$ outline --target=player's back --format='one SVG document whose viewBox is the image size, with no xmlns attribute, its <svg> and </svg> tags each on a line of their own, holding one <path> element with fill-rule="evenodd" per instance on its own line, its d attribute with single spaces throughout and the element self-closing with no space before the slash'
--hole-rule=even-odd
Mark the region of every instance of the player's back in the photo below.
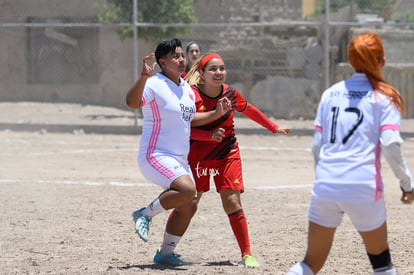
<svg viewBox="0 0 414 275">
<path fill-rule="evenodd" d="M 340 82 L 327 89 L 322 96 L 314 126 L 319 126 L 322 131 L 323 140 L 320 153 L 320 158 L 317 165 L 315 184 L 335 185 L 335 189 L 351 184 L 356 185 L 366 185 L 375 190 L 380 167 L 380 148 L 379 139 L 383 117 L 384 108 L 390 104 L 388 99 L 380 93 L 374 93 L 371 85 L 365 75 L 356 73 L 349 79 Z"/>
</svg>

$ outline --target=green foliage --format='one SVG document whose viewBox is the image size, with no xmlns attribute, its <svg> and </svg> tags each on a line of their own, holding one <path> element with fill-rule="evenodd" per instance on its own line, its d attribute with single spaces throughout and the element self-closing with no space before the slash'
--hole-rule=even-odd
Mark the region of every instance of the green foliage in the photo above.
<svg viewBox="0 0 414 275">
<path fill-rule="evenodd" d="M 357 8 L 359 13 L 366 13 L 379 14 L 387 4 L 389 0 L 369 0 L 371 1 L 363 0 L 331 0 L 330 2 L 330 6 L 331 12 L 335 12 L 344 7 L 348 6 L 352 4 L 356 5 Z M 316 14 L 320 14 L 325 12 L 325 1 L 321 1 L 320 6 L 317 10 Z"/>
<path fill-rule="evenodd" d="M 364 1 L 358 0 L 360 1 L 356 1 L 359 9 L 361 13 L 367 13 L 376 14 L 380 14 L 387 5 L 388 1 L 389 0 L 376 0 Z"/>
<path fill-rule="evenodd" d="M 407 22 L 412 23 L 414 22 L 414 11 L 409 11 L 406 16 L 406 18 Z"/>
<path fill-rule="evenodd" d="M 391 19 L 397 21 L 395 22 L 400 22 L 413 23 L 414 21 L 414 10 L 404 10 L 406 11 L 401 11 L 392 15 Z"/>
<path fill-rule="evenodd" d="M 137 22 L 154 23 L 193 23 L 197 21 L 196 17 L 193 14 L 193 4 L 194 0 L 137 0 L 138 4 Z M 107 0 L 108 6 L 107 4 L 95 5 L 99 12 L 98 17 L 98 21 L 106 23 L 131 23 L 133 18 L 133 0 Z M 139 27 L 138 32 L 138 36 L 148 41 L 158 42 L 164 39 L 174 37 L 180 34 L 183 35 L 187 35 L 191 34 L 191 28 L 179 27 Z M 133 27 L 121 27 L 117 30 L 121 40 L 133 36 Z"/>
</svg>

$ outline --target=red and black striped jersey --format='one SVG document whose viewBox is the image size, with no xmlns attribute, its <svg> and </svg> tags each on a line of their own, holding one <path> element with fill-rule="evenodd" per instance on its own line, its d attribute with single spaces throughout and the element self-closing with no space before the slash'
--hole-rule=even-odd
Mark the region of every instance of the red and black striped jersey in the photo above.
<svg viewBox="0 0 414 275">
<path fill-rule="evenodd" d="M 235 135 L 233 118 L 235 109 L 236 110 L 241 112 L 245 110 L 248 104 L 247 102 L 236 89 L 223 83 L 221 92 L 217 97 L 213 98 L 206 95 L 196 86 L 192 86 L 196 99 L 196 112 L 207 112 L 215 109 L 219 99 L 226 97 L 231 100 L 232 109 L 219 119 L 212 122 L 206 125 L 198 127 L 192 127 L 190 147 L 189 160 L 216 160 L 223 159 L 226 157 L 239 157 L 238 145 Z M 222 142 L 211 141 L 211 135 L 212 131 L 218 128 L 222 128 L 225 129 L 225 137 Z"/>
</svg>

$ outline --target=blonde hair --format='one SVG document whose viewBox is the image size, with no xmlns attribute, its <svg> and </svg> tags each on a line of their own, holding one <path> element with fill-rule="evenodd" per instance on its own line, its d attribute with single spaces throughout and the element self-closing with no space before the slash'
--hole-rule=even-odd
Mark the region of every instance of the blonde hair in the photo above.
<svg viewBox="0 0 414 275">
<path fill-rule="evenodd" d="M 196 85 L 196 86 L 204 84 L 204 80 L 201 77 L 200 70 L 204 70 L 204 69 L 210 61 L 210 60 L 214 58 L 218 58 L 222 60 L 222 57 L 216 53 L 214 53 L 210 52 L 205 54 L 197 60 L 196 61 L 189 70 L 184 78 L 190 85 Z"/>
<path fill-rule="evenodd" d="M 383 78 L 381 71 L 384 60 L 384 50 L 382 40 L 378 34 L 368 32 L 357 35 L 348 46 L 348 60 L 350 64 L 355 70 L 357 72 L 365 73 L 375 91 L 381 92 L 389 98 L 401 113 L 405 114 L 405 110 L 404 101 L 400 93 Z"/>
<path fill-rule="evenodd" d="M 190 85 L 197 85 L 204 84 L 204 82 L 201 78 L 200 73 L 199 66 L 201 58 L 199 58 L 191 67 L 189 71 L 187 73 L 184 78 Z"/>
</svg>

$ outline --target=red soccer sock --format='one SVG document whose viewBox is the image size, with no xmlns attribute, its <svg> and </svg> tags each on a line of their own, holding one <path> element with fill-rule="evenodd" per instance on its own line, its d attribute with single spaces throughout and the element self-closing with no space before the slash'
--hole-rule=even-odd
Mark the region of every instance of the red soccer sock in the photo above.
<svg viewBox="0 0 414 275">
<path fill-rule="evenodd" d="M 243 211 L 242 209 L 240 212 L 238 212 L 228 215 L 231 227 L 239 245 L 242 255 L 242 257 L 246 255 L 247 254 L 251 254 L 249 238 L 247 223 L 245 215 Z"/>
</svg>

